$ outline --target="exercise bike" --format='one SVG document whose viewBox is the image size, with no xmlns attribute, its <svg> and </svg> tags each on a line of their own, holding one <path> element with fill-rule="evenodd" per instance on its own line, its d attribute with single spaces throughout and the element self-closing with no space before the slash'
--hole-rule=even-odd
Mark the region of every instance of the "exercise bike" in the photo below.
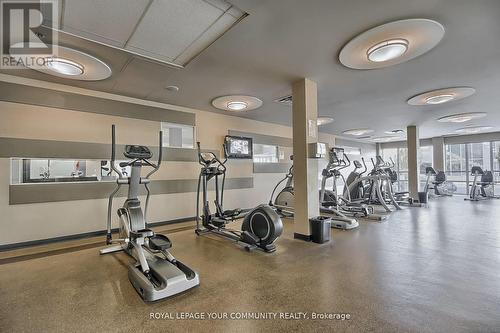
<svg viewBox="0 0 500 333">
<path fill-rule="evenodd" d="M 130 160 L 119 164 L 120 168 L 131 167 L 130 177 L 124 177 L 122 172 L 118 170 L 115 164 L 115 125 L 112 125 L 112 144 L 110 168 L 118 175 L 116 188 L 109 197 L 108 206 L 106 244 L 119 243 L 101 250 L 99 254 L 106 254 L 120 251 L 124 251 L 137 261 L 129 266 L 128 273 L 129 279 L 136 290 L 140 294 L 144 301 L 150 302 L 159 300 L 185 291 L 199 285 L 199 278 L 197 273 L 176 259 L 168 250 L 172 247 L 172 243 L 167 236 L 156 233 L 147 227 L 147 216 L 150 194 L 149 184 L 150 178 L 160 167 L 162 156 L 162 131 L 159 135 L 159 144 L 158 163 L 153 165 L 149 160 L 154 156 L 147 146 L 126 145 L 123 155 Z M 119 224 L 119 239 L 112 240 L 111 217 L 113 198 L 123 185 L 128 185 L 128 194 L 122 208 L 118 208 Z M 138 197 L 140 190 L 140 185 L 144 185 L 147 193 L 145 207 L 143 213 Z M 141 177 L 141 170 L 144 165 L 153 168 L 145 177 Z"/>
<path fill-rule="evenodd" d="M 276 249 L 275 241 L 283 233 L 283 225 L 281 219 L 277 213 L 268 205 L 263 204 L 247 211 L 241 209 L 225 210 L 223 208 L 224 191 L 226 175 L 227 149 L 224 143 L 223 148 L 226 158 L 222 161 L 212 152 L 201 152 L 200 143 L 197 142 L 198 155 L 201 168 L 198 180 L 197 194 L 196 217 L 197 226 L 195 231 L 197 235 L 214 234 L 234 241 L 238 244 L 242 246 L 248 251 L 258 249 L 268 252 L 274 252 Z M 214 180 L 215 190 L 215 213 L 211 213 L 208 198 L 208 188 L 210 180 Z M 226 225 L 240 218 L 244 219 L 240 231 L 227 228 Z M 200 217 L 200 194 L 202 195 L 203 207 L 202 214 Z M 218 183 L 221 177 L 221 184 Z"/>
<path fill-rule="evenodd" d="M 478 201 L 488 199 L 500 199 L 500 196 L 496 196 L 494 193 L 494 180 L 493 175 L 491 171 L 483 171 L 481 167 L 475 166 L 471 168 L 471 173 L 474 177 L 470 193 L 469 198 L 465 198 L 464 200 L 474 201 Z"/>
<path fill-rule="evenodd" d="M 430 167 L 426 167 L 426 176 L 427 174 L 426 184 L 424 188 L 424 193 L 429 193 L 429 189 L 434 191 L 429 195 L 438 196 L 453 196 L 453 194 L 457 189 L 456 185 L 451 182 L 448 182 L 446 178 L 446 174 L 442 171 L 437 172 L 432 166 L 428 166 Z"/>
</svg>

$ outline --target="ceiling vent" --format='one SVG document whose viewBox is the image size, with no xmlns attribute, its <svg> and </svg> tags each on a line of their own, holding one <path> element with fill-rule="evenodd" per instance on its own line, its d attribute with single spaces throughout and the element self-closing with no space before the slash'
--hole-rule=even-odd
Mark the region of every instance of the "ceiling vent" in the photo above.
<svg viewBox="0 0 500 333">
<path fill-rule="evenodd" d="M 288 95 L 283 97 L 282 97 L 275 100 L 275 102 L 288 106 L 292 106 L 292 95 Z"/>
</svg>

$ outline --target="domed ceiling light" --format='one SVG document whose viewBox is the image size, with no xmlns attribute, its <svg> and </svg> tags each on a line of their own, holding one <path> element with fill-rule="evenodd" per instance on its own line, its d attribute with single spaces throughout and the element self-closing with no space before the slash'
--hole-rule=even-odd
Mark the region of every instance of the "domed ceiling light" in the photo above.
<svg viewBox="0 0 500 333">
<path fill-rule="evenodd" d="M 446 88 L 434 90 L 419 94 L 408 99 L 407 103 L 410 105 L 420 106 L 429 105 L 438 105 L 462 99 L 472 95 L 477 91 L 471 87 L 449 87 L 451 88 Z"/>
<path fill-rule="evenodd" d="M 241 95 L 226 95 L 228 96 L 223 96 L 216 98 L 212 101 L 212 105 L 216 108 L 223 110 L 239 112 L 243 111 L 247 111 L 259 108 L 264 103 L 259 99 L 253 96 Z"/>
<path fill-rule="evenodd" d="M 416 18 L 391 22 L 376 27 L 366 31 L 349 41 L 342 49 L 339 55 L 339 60 L 344 66 L 355 69 L 373 69 L 387 67 L 408 61 L 421 55 L 433 49 L 441 40 L 445 33 L 444 27 L 439 23 L 435 21 L 427 19 Z"/>
<path fill-rule="evenodd" d="M 464 134 L 474 134 L 489 130 L 493 128 L 492 126 L 472 126 L 468 127 L 460 128 L 454 131 L 457 133 Z"/>
<path fill-rule="evenodd" d="M 383 132 L 386 134 L 393 135 L 402 135 L 406 132 L 404 130 L 400 129 L 394 129 L 396 130 L 387 131 Z"/>
<path fill-rule="evenodd" d="M 409 44 L 407 40 L 401 39 L 393 39 L 376 44 L 369 49 L 368 48 L 367 55 L 369 60 L 373 62 L 383 62 L 395 59 L 403 55 L 408 49 Z"/>
<path fill-rule="evenodd" d="M 328 124 L 334 122 L 334 119 L 330 117 L 318 117 L 317 120 L 317 126 L 320 126 Z"/>
<path fill-rule="evenodd" d="M 343 134 L 355 136 L 363 136 L 370 133 L 373 133 L 374 131 L 373 129 L 365 128 L 360 128 L 358 129 L 350 129 L 342 132 Z"/>
<path fill-rule="evenodd" d="M 475 119 L 483 118 L 488 114 L 484 112 L 474 112 L 472 113 L 464 113 L 445 116 L 438 119 L 439 122 L 462 123 Z"/>
<path fill-rule="evenodd" d="M 97 81 L 109 78 L 112 74 L 111 68 L 105 63 L 99 59 L 89 54 L 70 48 L 57 45 L 52 45 L 53 51 L 57 56 L 51 57 L 45 57 L 43 64 L 34 62 L 26 67 L 43 73 L 67 79 L 87 81 Z M 15 59 L 20 59 L 21 55 L 15 54 L 14 50 L 22 46 L 22 43 L 17 43 L 11 46 L 11 56 Z M 36 54 L 31 56 L 37 57 Z"/>
</svg>

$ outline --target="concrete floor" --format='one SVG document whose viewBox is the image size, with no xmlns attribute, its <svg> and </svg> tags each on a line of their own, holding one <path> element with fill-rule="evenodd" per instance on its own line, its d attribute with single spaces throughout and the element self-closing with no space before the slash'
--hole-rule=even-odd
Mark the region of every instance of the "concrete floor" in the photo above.
<svg viewBox="0 0 500 333">
<path fill-rule="evenodd" d="M 14 254 L 0 253 L 0 332 L 109 332 L 172 331 L 254 332 L 267 330 L 316 331 L 435 332 L 500 332 L 500 201 L 464 202 L 461 197 L 434 199 L 427 208 L 407 208 L 394 214 L 385 223 L 362 222 L 359 229 L 352 231 L 331 230 L 335 241 L 321 246 L 292 239 L 293 225 L 287 220 L 285 236 L 280 239 L 275 254 L 248 253 L 231 243 L 217 238 L 195 237 L 193 230 L 181 230 L 168 234 L 174 243 L 173 254 L 199 272 L 202 285 L 189 292 L 155 304 L 144 304 L 128 281 L 126 264 L 131 260 L 123 253 L 99 256 L 95 240 L 79 241 L 86 246 L 77 249 L 72 241 L 69 252 L 64 252 L 60 244 L 40 255 L 30 250 L 18 250 Z M 190 312 L 309 312 L 349 313 L 352 319 L 344 321 L 322 320 L 150 320 L 151 312 L 173 313 Z"/>
</svg>

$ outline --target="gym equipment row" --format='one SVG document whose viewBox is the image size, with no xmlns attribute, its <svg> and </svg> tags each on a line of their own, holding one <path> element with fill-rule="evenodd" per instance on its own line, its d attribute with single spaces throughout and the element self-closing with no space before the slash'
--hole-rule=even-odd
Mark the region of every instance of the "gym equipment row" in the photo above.
<svg viewBox="0 0 500 333">
<path fill-rule="evenodd" d="M 101 255 L 120 251 L 124 251 L 137 261 L 128 267 L 128 277 L 134 287 L 144 301 L 151 302 L 163 299 L 183 292 L 195 287 L 200 283 L 198 274 L 173 256 L 169 251 L 173 244 L 167 236 L 156 233 L 148 227 L 147 216 L 150 197 L 150 177 L 159 170 L 162 160 L 162 132 L 159 133 L 158 163 L 151 163 L 153 154 L 148 147 L 137 145 L 125 145 L 123 156 L 129 160 L 120 163 L 116 167 L 116 150 L 115 125 L 112 125 L 112 143 L 110 167 L 118 176 L 115 190 L 110 194 L 108 202 L 106 244 L 112 245 L 99 251 Z M 246 211 L 241 209 L 223 210 L 223 201 L 227 157 L 221 161 L 214 152 L 203 153 L 198 142 L 198 156 L 201 166 L 197 191 L 197 226 L 195 231 L 197 235 L 214 234 L 236 242 L 244 246 L 246 250 L 260 249 L 266 252 L 274 252 L 276 248 L 275 241 L 283 233 L 283 226 L 280 216 L 270 207 L 264 204 Z M 117 211 L 119 219 L 118 238 L 113 240 L 112 231 L 112 219 L 113 201 L 120 188 L 128 185 L 127 198 L 121 208 Z M 210 212 L 208 197 L 208 186 L 211 179 L 215 185 L 215 214 Z M 243 223 L 240 231 L 230 229 L 225 226 L 243 217 Z M 146 191 L 144 210 L 138 197 L 142 184 Z M 153 169 L 144 177 L 140 176 L 144 166 Z M 203 198 L 203 210 L 200 217 L 199 206 L 200 193 Z M 223 144 L 224 151 L 227 156 L 226 143 Z M 130 168 L 129 174 L 123 171 Z M 223 178 L 220 186 L 219 177 Z"/>
</svg>

